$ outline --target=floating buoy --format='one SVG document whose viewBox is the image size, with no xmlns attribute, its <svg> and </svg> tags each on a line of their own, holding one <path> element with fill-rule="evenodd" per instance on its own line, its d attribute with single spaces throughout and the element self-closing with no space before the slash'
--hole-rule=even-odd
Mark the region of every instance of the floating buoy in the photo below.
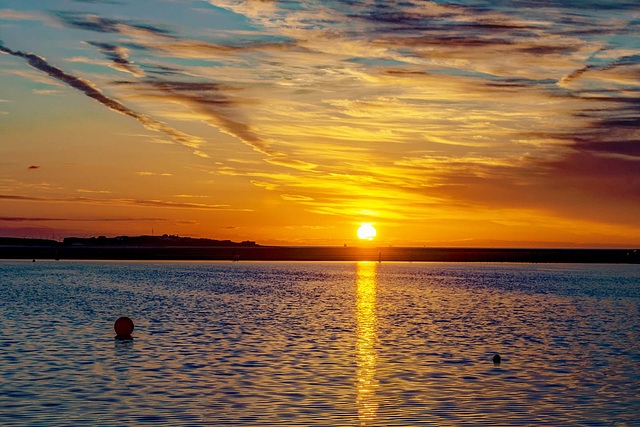
<svg viewBox="0 0 640 427">
<path fill-rule="evenodd" d="M 493 356 L 493 363 L 496 364 L 500 364 L 501 360 L 501 356 L 497 354 Z"/>
<path fill-rule="evenodd" d="M 121 317 L 116 320 L 114 325 L 114 329 L 117 335 L 115 339 L 124 340 L 131 340 L 132 338 L 131 334 L 134 329 L 134 323 L 130 318 L 126 317 Z"/>
</svg>

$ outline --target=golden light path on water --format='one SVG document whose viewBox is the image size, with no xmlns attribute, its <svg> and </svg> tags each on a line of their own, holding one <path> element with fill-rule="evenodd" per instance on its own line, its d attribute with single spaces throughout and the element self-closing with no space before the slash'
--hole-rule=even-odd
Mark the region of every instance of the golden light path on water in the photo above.
<svg viewBox="0 0 640 427">
<path fill-rule="evenodd" d="M 356 267 L 357 293 L 357 393 L 356 400 L 360 425 L 366 425 L 376 419 L 378 404 L 375 394 L 378 387 L 378 381 L 376 377 L 377 349 L 376 351 L 377 331 L 376 302 L 377 269 L 378 264 L 373 262 L 359 262 Z"/>
</svg>

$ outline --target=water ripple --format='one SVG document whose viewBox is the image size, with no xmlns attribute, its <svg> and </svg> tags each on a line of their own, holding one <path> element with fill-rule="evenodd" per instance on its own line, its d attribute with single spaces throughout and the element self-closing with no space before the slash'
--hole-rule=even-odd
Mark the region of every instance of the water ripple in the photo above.
<svg viewBox="0 0 640 427">
<path fill-rule="evenodd" d="M 45 425 L 290 425 L 369 425 L 373 426 L 446 425 L 634 425 L 640 417 L 640 316 L 640 266 L 566 265 L 347 263 L 21 262 L 0 262 L 2 276 L 0 287 L 0 424 L 10 426 Z M 114 341 L 113 321 L 124 314 L 136 322 L 133 341 Z M 495 366 L 490 359 L 499 352 L 503 361 Z"/>
</svg>

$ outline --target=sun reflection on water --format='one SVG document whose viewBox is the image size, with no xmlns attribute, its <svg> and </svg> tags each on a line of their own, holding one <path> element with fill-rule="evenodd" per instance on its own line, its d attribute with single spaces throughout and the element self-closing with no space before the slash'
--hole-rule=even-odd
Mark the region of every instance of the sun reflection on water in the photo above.
<svg viewBox="0 0 640 427">
<path fill-rule="evenodd" d="M 378 409 L 378 403 L 375 397 L 375 393 L 378 386 L 376 375 L 377 352 L 376 347 L 377 336 L 376 299 L 376 285 L 377 263 L 367 262 L 359 262 L 356 267 L 357 283 L 357 399 L 358 413 L 360 424 L 365 425 L 374 420 Z"/>
</svg>

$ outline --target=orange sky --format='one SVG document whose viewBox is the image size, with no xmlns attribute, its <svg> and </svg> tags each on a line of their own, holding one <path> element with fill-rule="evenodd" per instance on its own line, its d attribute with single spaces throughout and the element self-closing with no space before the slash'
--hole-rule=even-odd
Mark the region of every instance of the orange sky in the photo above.
<svg viewBox="0 0 640 427">
<path fill-rule="evenodd" d="M 378 234 L 374 244 L 399 246 L 640 247 L 640 131 L 638 10 L 634 2 L 597 2 L 553 7 L 534 1 L 514 2 L 508 6 L 478 1 L 434 2 L 386 2 L 384 7 L 368 3 L 211 0 L 207 2 L 49 2 L 46 9 L 10 0 L 0 10 L 0 169 L 0 236 L 30 237 L 161 234 L 253 241 L 263 244 L 320 245 L 358 244 L 356 233 L 359 222 L 375 223 Z"/>
</svg>

